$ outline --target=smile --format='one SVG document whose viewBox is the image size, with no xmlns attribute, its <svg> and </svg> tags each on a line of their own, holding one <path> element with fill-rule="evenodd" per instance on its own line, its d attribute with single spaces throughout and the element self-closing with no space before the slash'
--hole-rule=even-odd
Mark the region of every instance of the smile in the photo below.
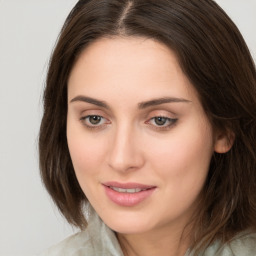
<svg viewBox="0 0 256 256">
<path fill-rule="evenodd" d="M 108 187 L 112 189 L 115 191 L 122 193 L 137 193 L 143 191 L 148 189 L 133 188 L 129 189 L 120 188 L 116 187 L 110 187 L 112 186 Z"/>
<path fill-rule="evenodd" d="M 109 182 L 102 184 L 104 188 L 106 196 L 112 202 L 120 206 L 129 207 L 135 206 L 149 199 L 153 193 L 156 189 L 156 186 L 140 184 L 136 183 L 124 183 L 112 182 Z"/>
</svg>

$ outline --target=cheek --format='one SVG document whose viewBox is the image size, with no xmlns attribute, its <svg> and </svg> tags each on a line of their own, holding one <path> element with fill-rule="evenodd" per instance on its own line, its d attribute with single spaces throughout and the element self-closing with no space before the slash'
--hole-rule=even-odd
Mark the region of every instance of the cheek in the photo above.
<svg viewBox="0 0 256 256">
<path fill-rule="evenodd" d="M 200 127 L 196 125 L 193 130 L 192 127 L 187 125 L 184 129 L 180 129 L 172 133 L 168 139 L 151 141 L 148 153 L 148 159 L 150 159 L 151 168 L 160 175 L 167 181 L 168 180 L 172 185 L 181 188 L 184 184 L 184 187 L 192 187 L 203 182 L 208 172 L 210 160 L 213 153 L 213 147 L 212 134 L 210 128 L 204 126 Z"/>
<path fill-rule="evenodd" d="M 95 140 L 90 139 L 90 137 L 86 136 L 84 132 L 73 132 L 71 133 L 67 132 L 69 150 L 77 179 L 80 185 L 80 186 L 87 198 L 91 200 L 97 200 L 96 184 L 98 183 L 98 176 L 102 168 L 102 164 L 104 157 L 104 148 L 102 144 L 95 143 Z"/>
<path fill-rule="evenodd" d="M 72 124 L 68 124 L 67 129 L 67 137 L 69 150 L 74 168 L 76 174 L 79 181 L 79 183 L 82 177 L 92 175 L 97 173 L 102 162 L 104 158 L 105 150 L 104 144 L 107 144 L 100 138 L 96 139 L 92 136 L 88 136 L 86 132 L 83 127 L 72 126 Z"/>
<path fill-rule="evenodd" d="M 179 216 L 184 213 L 188 213 L 196 207 L 196 202 L 203 187 L 208 173 L 209 165 L 213 150 L 213 145 L 211 141 L 211 133 L 201 128 L 198 133 L 186 130 L 186 133 L 177 133 L 168 140 L 164 142 L 159 142 L 151 143 L 151 149 L 148 156 L 151 165 L 150 167 L 158 178 L 163 197 L 163 204 L 158 204 L 158 210 L 166 213 L 167 219 L 169 218 L 169 212 L 174 216 Z"/>
</svg>

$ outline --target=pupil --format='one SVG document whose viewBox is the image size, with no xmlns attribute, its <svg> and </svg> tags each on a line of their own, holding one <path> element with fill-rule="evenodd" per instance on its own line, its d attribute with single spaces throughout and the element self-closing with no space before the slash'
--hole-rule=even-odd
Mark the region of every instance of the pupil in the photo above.
<svg viewBox="0 0 256 256">
<path fill-rule="evenodd" d="M 97 125 L 95 124 L 97 124 L 101 121 L 101 117 L 99 116 L 90 116 L 89 120 L 91 124 Z"/>
<path fill-rule="evenodd" d="M 162 117 L 156 117 L 155 119 L 155 123 L 158 125 L 164 125 L 166 122 L 166 118 Z"/>
</svg>

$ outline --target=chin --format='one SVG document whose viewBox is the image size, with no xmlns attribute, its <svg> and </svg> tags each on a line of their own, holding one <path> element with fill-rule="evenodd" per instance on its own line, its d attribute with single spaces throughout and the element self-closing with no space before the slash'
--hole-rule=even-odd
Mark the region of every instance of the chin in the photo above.
<svg viewBox="0 0 256 256">
<path fill-rule="evenodd" d="M 107 226 L 114 231 L 118 233 L 125 234 L 135 234 L 147 232 L 153 228 L 152 221 L 150 221 L 150 218 L 145 218 L 145 212 L 144 214 L 136 213 L 125 213 L 115 214 L 112 212 L 111 216 L 102 216 L 102 219 Z"/>
<path fill-rule="evenodd" d="M 110 228 L 111 229 L 116 232 L 122 234 L 136 234 L 145 233 L 149 231 L 150 229 L 147 225 L 147 227 L 141 225 L 141 222 L 139 226 L 134 225 L 130 223 L 129 225 L 122 225 L 118 224 L 108 225 Z"/>
</svg>

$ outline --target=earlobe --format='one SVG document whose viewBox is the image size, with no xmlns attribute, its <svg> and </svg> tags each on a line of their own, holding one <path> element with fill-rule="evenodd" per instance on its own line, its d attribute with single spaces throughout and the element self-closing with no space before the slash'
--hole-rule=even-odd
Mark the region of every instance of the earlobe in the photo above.
<svg viewBox="0 0 256 256">
<path fill-rule="evenodd" d="M 216 138 L 214 147 L 214 151 L 217 153 L 227 153 L 232 147 L 234 143 L 235 137 L 234 133 L 232 132 L 228 132 L 225 134 L 219 134 Z"/>
</svg>

